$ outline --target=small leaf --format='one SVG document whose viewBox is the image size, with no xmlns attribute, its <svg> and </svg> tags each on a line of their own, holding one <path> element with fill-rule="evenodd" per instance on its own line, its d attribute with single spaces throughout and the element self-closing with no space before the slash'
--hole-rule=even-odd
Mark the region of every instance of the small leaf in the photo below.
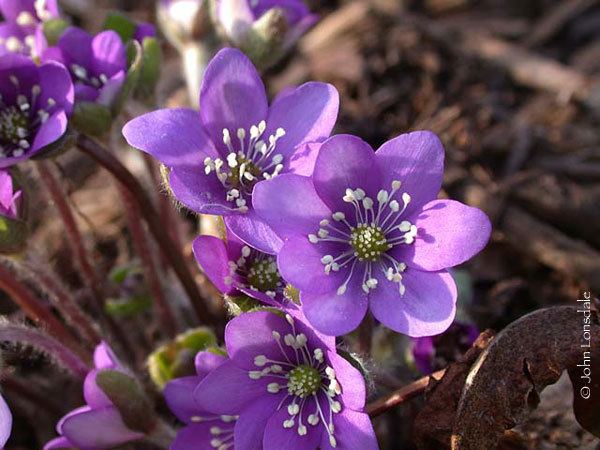
<svg viewBox="0 0 600 450">
<path fill-rule="evenodd" d="M 162 52 L 159 44 L 156 38 L 148 37 L 143 40 L 142 47 L 142 58 L 140 75 L 135 92 L 135 96 L 140 98 L 143 100 L 148 97 L 152 97 L 154 93 L 156 85 L 160 77 L 162 57 Z"/>
<path fill-rule="evenodd" d="M 142 49 L 140 44 L 134 40 L 129 40 L 127 47 L 128 69 L 125 81 L 118 96 L 112 106 L 112 113 L 115 117 L 119 114 L 127 100 L 131 96 L 139 81 L 142 64 Z"/>
<path fill-rule="evenodd" d="M 69 23 L 63 19 L 57 18 L 53 18 L 55 19 L 50 19 L 43 22 L 43 32 L 49 46 L 55 46 L 60 38 L 62 34 L 69 25 Z"/>
<path fill-rule="evenodd" d="M 123 420 L 129 429 L 146 433 L 150 432 L 154 428 L 156 421 L 152 406 L 143 389 L 135 379 L 128 375 L 122 372 L 114 370 L 103 370 L 98 373 L 96 377 L 96 383 L 113 403 L 120 413 Z"/>
<path fill-rule="evenodd" d="M 84 101 L 76 102 L 71 119 L 71 123 L 74 128 L 81 133 L 97 137 L 102 136 L 109 131 L 112 123 L 112 115 L 110 109 L 103 105 L 97 103 Z"/>
<path fill-rule="evenodd" d="M 137 28 L 136 24 L 124 15 L 117 12 L 112 12 L 107 15 L 103 28 L 105 30 L 112 30 L 118 33 L 124 43 L 129 42 L 134 36 Z"/>
</svg>

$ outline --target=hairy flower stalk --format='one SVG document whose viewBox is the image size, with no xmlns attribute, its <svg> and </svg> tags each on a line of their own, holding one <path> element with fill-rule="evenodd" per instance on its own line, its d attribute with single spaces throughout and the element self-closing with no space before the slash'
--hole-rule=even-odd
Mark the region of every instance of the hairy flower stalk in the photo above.
<svg viewBox="0 0 600 450">
<path fill-rule="evenodd" d="M 48 307 L 37 299 L 28 287 L 19 280 L 10 266 L 7 266 L 5 260 L 0 263 L 0 289 L 6 292 L 8 295 L 21 309 L 30 319 L 43 325 L 50 334 L 64 344 L 82 358 L 87 358 L 87 352 L 80 345 L 78 341 L 66 327 L 52 313 Z"/>
<path fill-rule="evenodd" d="M 83 378 L 87 374 L 89 367 L 82 357 L 88 358 L 87 352 L 78 347 L 73 347 L 80 355 L 74 352 L 57 339 L 50 336 L 39 330 L 19 325 L 18 326 L 0 318 L 0 341 L 14 343 L 20 343 L 28 345 L 47 354 L 51 357 L 61 366 L 67 369 L 77 376 Z"/>
<path fill-rule="evenodd" d="M 105 148 L 96 141 L 84 135 L 78 135 L 77 147 L 109 172 L 128 189 L 138 204 L 140 212 L 147 224 L 150 232 L 160 248 L 163 255 L 169 262 L 173 270 L 179 279 L 200 321 L 207 324 L 218 323 L 218 318 L 208 308 L 199 292 L 198 287 L 180 251 L 169 237 L 152 202 L 139 182 L 123 164 Z"/>
</svg>

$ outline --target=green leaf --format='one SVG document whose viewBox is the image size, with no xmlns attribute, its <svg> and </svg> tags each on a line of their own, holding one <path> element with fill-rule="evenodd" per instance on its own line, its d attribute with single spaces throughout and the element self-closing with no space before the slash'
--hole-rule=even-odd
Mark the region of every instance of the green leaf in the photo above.
<svg viewBox="0 0 600 450">
<path fill-rule="evenodd" d="M 96 383 L 107 396 L 119 411 L 124 422 L 130 430 L 146 433 L 150 432 L 154 428 L 156 421 L 152 406 L 140 384 L 132 377 L 122 372 L 114 370 L 101 370 L 96 377 Z"/>
<path fill-rule="evenodd" d="M 148 37 L 143 40 L 142 47 L 142 64 L 139 78 L 136 90 L 135 95 L 143 100 L 149 97 L 153 97 L 156 85 L 160 77 L 162 57 L 162 52 L 159 44 L 156 38 Z"/>
<path fill-rule="evenodd" d="M 112 114 L 116 117 L 122 109 L 125 103 L 132 94 L 138 83 L 140 76 L 142 64 L 142 49 L 139 43 L 134 40 L 130 40 L 127 45 L 128 69 L 126 79 L 117 98 L 112 106 Z"/>
<path fill-rule="evenodd" d="M 134 37 L 137 25 L 126 16 L 118 12 L 112 12 L 107 15 L 103 28 L 105 30 L 112 30 L 117 32 L 120 36 L 123 42 L 126 43 Z"/>
<path fill-rule="evenodd" d="M 105 304 L 105 308 L 106 312 L 115 317 L 129 317 L 137 315 L 149 310 L 152 305 L 152 300 L 150 296 L 146 295 L 135 295 L 128 298 L 112 299 L 108 299 Z"/>
<path fill-rule="evenodd" d="M 80 101 L 75 103 L 74 111 L 71 117 L 71 124 L 78 132 L 85 134 L 98 137 L 102 136 L 108 132 L 111 126 L 113 117 L 109 108 L 103 105 L 97 103 L 84 101 Z"/>
</svg>

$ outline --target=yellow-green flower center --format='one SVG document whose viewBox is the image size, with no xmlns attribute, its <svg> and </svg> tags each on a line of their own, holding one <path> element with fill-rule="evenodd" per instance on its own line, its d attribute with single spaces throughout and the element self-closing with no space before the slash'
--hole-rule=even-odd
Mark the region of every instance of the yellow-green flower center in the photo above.
<svg viewBox="0 0 600 450">
<path fill-rule="evenodd" d="M 29 122 L 27 115 L 13 106 L 4 110 L 0 114 L 0 139 L 2 143 L 7 144 L 9 143 L 18 145 L 21 140 L 27 137 L 28 134 Z"/>
<path fill-rule="evenodd" d="M 300 365 L 290 371 L 287 386 L 289 394 L 304 398 L 316 394 L 322 384 L 322 378 L 320 373 L 316 368 L 306 365 Z"/>
<path fill-rule="evenodd" d="M 365 224 L 361 224 L 357 227 L 352 229 L 350 239 L 350 243 L 354 250 L 359 260 L 378 261 L 382 253 L 386 252 L 390 247 L 387 242 L 383 229 L 381 227 Z"/>
<path fill-rule="evenodd" d="M 250 285 L 262 292 L 272 291 L 276 291 L 278 288 L 281 280 L 274 257 L 265 257 L 267 258 L 257 260 L 252 263 L 249 269 L 247 279 Z"/>
</svg>

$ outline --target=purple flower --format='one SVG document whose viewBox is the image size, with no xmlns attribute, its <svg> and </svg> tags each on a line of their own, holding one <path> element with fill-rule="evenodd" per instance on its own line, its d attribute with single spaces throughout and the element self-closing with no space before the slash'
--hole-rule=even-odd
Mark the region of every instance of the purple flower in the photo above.
<svg viewBox="0 0 600 450">
<path fill-rule="evenodd" d="M 318 20 L 318 16 L 310 13 L 303 0 L 216 0 L 216 16 L 231 41 L 239 46 L 243 46 L 249 32 L 257 21 L 272 9 L 277 8 L 283 11 L 289 27 L 283 43 L 284 49 L 289 48 Z"/>
<path fill-rule="evenodd" d="M 0 170 L 0 215 L 12 219 L 16 219 L 18 214 L 18 206 L 22 191 L 20 190 L 14 191 L 12 178 L 10 174 L 7 170 Z"/>
<path fill-rule="evenodd" d="M 8 406 L 2 396 L 0 394 L 0 448 L 3 448 L 10 436 L 12 427 L 12 415 L 10 410 Z"/>
<path fill-rule="evenodd" d="M 425 375 L 427 375 L 455 360 L 469 348 L 479 335 L 479 331 L 477 327 L 470 324 L 455 322 L 447 331 L 440 335 L 415 338 L 412 341 L 412 354 L 416 366 L 419 371 Z M 457 354 L 450 354 L 450 358 L 446 358 L 448 351 L 449 350 Z M 441 364 L 435 364 L 438 359 L 446 360 Z"/>
<path fill-rule="evenodd" d="M 369 450 L 379 448 L 368 415 L 363 412 L 365 404 L 365 382 L 359 371 L 336 353 L 335 338 L 321 335 L 309 327 L 297 310 L 290 310 L 283 318 L 283 312 L 261 311 L 242 314 L 228 323 L 225 333 L 225 342 L 230 359 L 205 377 L 196 389 L 194 395 L 197 403 L 203 408 L 214 413 L 239 416 L 234 428 L 234 441 L 237 448 L 248 450 L 307 450 L 340 448 L 347 450 Z"/>
<path fill-rule="evenodd" d="M 73 102 L 73 86 L 68 73 L 63 66 L 56 63 L 48 63 L 38 66 L 30 59 L 21 55 L 11 54 L 0 57 L 0 168 L 5 168 L 30 158 L 58 139 L 65 133 Z"/>
<path fill-rule="evenodd" d="M 466 261 L 481 250 L 488 241 L 491 228 L 488 218 L 482 211 L 451 200 L 435 200 L 442 183 L 444 151 L 439 139 L 431 132 L 416 132 L 402 135 L 385 143 L 375 154 L 369 145 L 360 139 L 349 135 L 334 136 L 322 144 L 311 179 L 291 173 L 256 185 L 252 201 L 257 212 L 285 242 L 278 256 L 278 266 L 282 277 L 299 290 L 304 313 L 313 326 L 324 334 L 339 335 L 348 333 L 360 324 L 369 306 L 376 319 L 391 329 L 415 337 L 438 334 L 445 330 L 454 318 L 457 293 L 455 283 L 446 269 Z"/>
<path fill-rule="evenodd" d="M 75 101 L 83 101 L 94 102 L 110 107 L 120 92 L 126 77 L 127 67 L 126 48 L 117 32 L 110 30 L 104 31 L 94 36 L 77 27 L 69 27 L 63 33 L 57 43 L 56 47 L 51 47 L 45 50 L 42 55 L 42 60 L 47 61 L 51 60 L 60 62 L 68 68 L 75 86 Z"/>
<path fill-rule="evenodd" d="M 97 450 L 106 449 L 142 438 L 144 434 L 128 429 L 117 409 L 106 395 L 96 383 L 96 377 L 101 370 L 115 370 L 127 373 L 126 369 L 122 366 L 113 352 L 107 344 L 103 342 L 96 347 L 94 355 L 95 369 L 89 372 L 84 382 L 84 397 L 87 405 L 74 410 L 62 418 L 57 425 L 57 431 L 60 436 L 49 442 L 44 446 L 44 450 L 71 448 L 75 447 L 84 450 Z"/>
<path fill-rule="evenodd" d="M 19 53 L 34 56 L 39 56 L 45 42 L 41 22 L 57 17 L 59 14 L 56 0 L 0 0 L 0 12 L 6 21 L 0 23 L 0 55 L 8 53 Z"/>
<path fill-rule="evenodd" d="M 224 49 L 219 52 L 207 67 L 201 91 L 200 112 L 189 109 L 167 109 L 151 112 L 128 122 L 122 131 L 129 144 L 154 156 L 170 169 L 170 186 L 176 198 L 189 208 L 199 213 L 223 215 L 227 227 L 243 241 L 255 248 L 268 253 L 275 253 L 281 245 L 281 241 L 265 222 L 257 216 L 251 205 L 252 190 L 258 180 L 275 178 L 286 171 L 310 176 L 320 142 L 329 136 L 336 120 L 339 102 L 337 91 L 331 85 L 314 82 L 307 83 L 276 98 L 272 105 L 268 106 L 264 86 L 255 68 L 246 56 L 237 49 Z"/>
<path fill-rule="evenodd" d="M 224 294 L 235 296 L 241 292 L 266 304 L 279 305 L 286 301 L 283 294 L 286 284 L 279 274 L 275 256 L 258 251 L 246 245 L 235 237 L 232 233 L 228 233 L 226 242 L 214 236 L 205 235 L 197 237 L 193 244 L 193 251 L 196 258 L 203 270 L 216 287 Z"/>
<path fill-rule="evenodd" d="M 200 407 L 194 399 L 194 392 L 199 383 L 211 372 L 227 361 L 227 357 L 219 355 L 209 351 L 204 351 L 197 354 L 196 363 L 197 376 L 178 378 L 168 383 L 164 390 L 164 396 L 170 409 L 186 426 L 179 431 L 175 440 L 171 445 L 170 450 L 187 450 L 191 449 L 204 450 L 233 450 L 234 426 L 238 416 L 228 415 L 216 415 Z"/>
</svg>

